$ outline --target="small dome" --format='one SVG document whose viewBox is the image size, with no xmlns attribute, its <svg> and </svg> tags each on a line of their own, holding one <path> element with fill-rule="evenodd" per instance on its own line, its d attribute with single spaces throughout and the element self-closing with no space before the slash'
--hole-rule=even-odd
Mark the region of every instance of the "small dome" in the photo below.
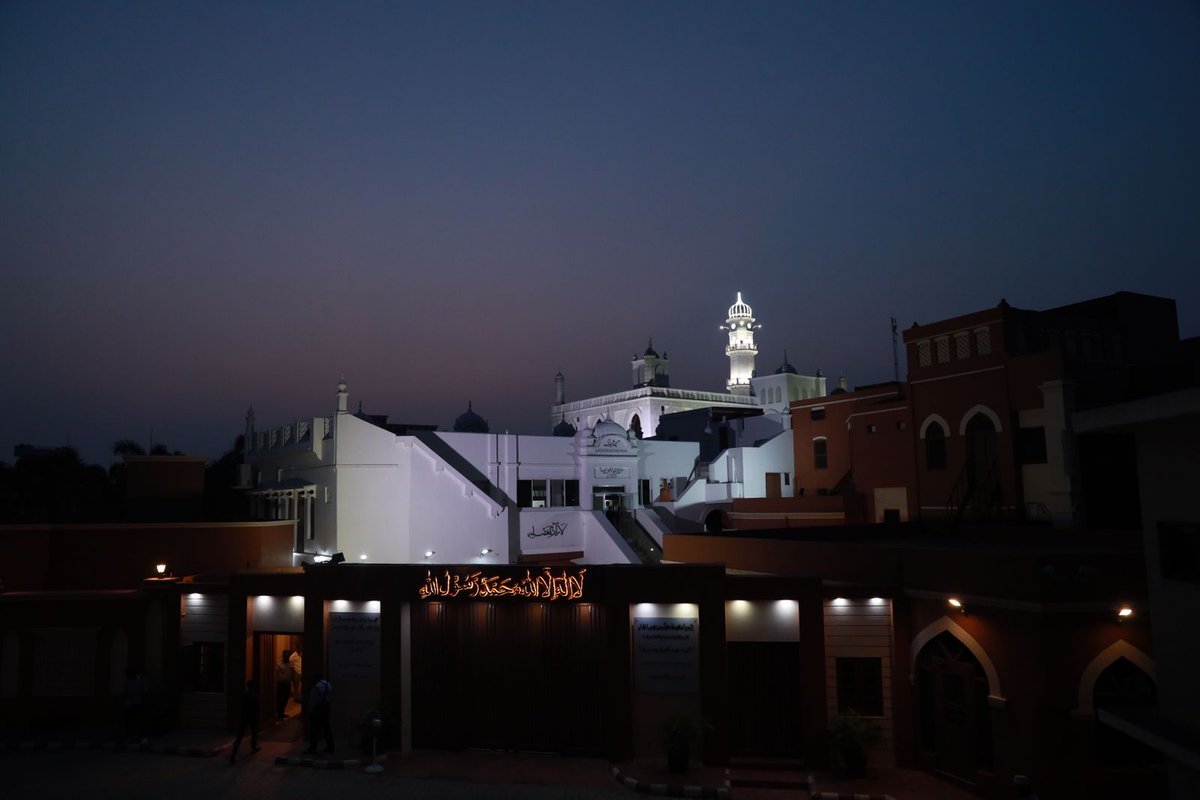
<svg viewBox="0 0 1200 800">
<path fill-rule="evenodd" d="M 735 304 L 728 308 L 728 318 L 743 317 L 752 317 L 752 310 L 750 306 L 743 301 L 740 291 L 739 290 Z"/>
<path fill-rule="evenodd" d="M 784 352 L 784 357 L 782 365 L 775 371 L 775 374 L 797 374 L 797 370 L 788 361 L 786 349 Z"/>
<path fill-rule="evenodd" d="M 571 424 L 566 422 L 564 417 L 559 423 L 554 426 L 552 433 L 553 436 L 558 437 L 572 437 L 576 434 L 576 430 Z"/>
<path fill-rule="evenodd" d="M 593 430 L 593 436 L 598 439 L 601 437 L 611 435 L 618 435 L 628 439 L 628 432 L 621 425 L 611 420 L 606 419 L 597 423 Z"/>
<path fill-rule="evenodd" d="M 657 358 L 659 354 L 653 349 L 652 344 L 652 338 L 648 340 L 648 345 L 644 353 L 644 356 L 652 356 Z"/>
<path fill-rule="evenodd" d="M 485 419 L 473 411 L 471 402 L 469 400 L 468 410 L 456 418 L 453 427 L 453 431 L 458 432 L 489 433 L 489 426 Z"/>
</svg>

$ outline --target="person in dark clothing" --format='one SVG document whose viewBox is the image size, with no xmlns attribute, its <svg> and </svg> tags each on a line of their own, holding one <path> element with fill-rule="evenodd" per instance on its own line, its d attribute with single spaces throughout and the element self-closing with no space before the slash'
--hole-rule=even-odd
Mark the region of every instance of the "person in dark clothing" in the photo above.
<svg viewBox="0 0 1200 800">
<path fill-rule="evenodd" d="M 316 753 L 318 740 L 323 737 L 326 742 L 326 753 L 332 753 L 334 749 L 330 716 L 331 686 L 321 673 L 315 676 L 315 683 L 309 697 L 307 712 L 309 716 L 309 732 L 310 746 L 305 752 L 310 754 Z"/>
<path fill-rule="evenodd" d="M 261 749 L 257 746 L 257 735 L 260 699 L 256 680 L 252 679 L 247 682 L 245 691 L 242 698 L 241 719 L 237 736 L 229 759 L 231 766 L 234 762 L 245 732 L 249 729 L 251 739 L 251 753 L 257 752 Z"/>
</svg>

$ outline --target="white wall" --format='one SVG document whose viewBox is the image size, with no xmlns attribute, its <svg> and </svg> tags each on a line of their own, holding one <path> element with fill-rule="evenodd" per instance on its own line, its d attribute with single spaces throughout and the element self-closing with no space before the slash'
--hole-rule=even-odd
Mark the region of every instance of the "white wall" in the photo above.
<svg viewBox="0 0 1200 800">
<path fill-rule="evenodd" d="M 699 452 L 699 444 L 695 442 L 675 442 L 651 440 L 643 440 L 639 446 L 639 469 L 640 477 L 650 479 L 652 501 L 658 496 L 661 480 L 690 476 Z"/>
<path fill-rule="evenodd" d="M 436 561 L 444 563 L 475 563 L 486 564 L 507 563 L 510 559 L 508 539 L 508 515 L 493 501 L 414 438 L 404 437 L 411 445 L 405 448 L 410 454 L 410 467 L 407 480 L 398 489 L 406 511 L 401 520 L 403 550 L 392 555 L 390 551 L 372 559 L 392 563 L 423 562 L 426 550 L 436 550 Z M 481 555 L 483 548 L 490 548 L 494 553 Z"/>
<path fill-rule="evenodd" d="M 337 514 L 336 548 L 350 561 L 409 562 L 409 527 L 406 521 L 411 454 L 411 448 L 402 446 L 400 439 L 405 439 L 351 415 L 343 414 L 336 418 L 337 484 L 336 504 Z M 323 539 L 319 528 L 318 538 Z"/>
<path fill-rule="evenodd" d="M 586 551 L 586 538 L 585 529 L 587 518 L 592 515 L 577 508 L 554 507 L 539 509 L 520 509 L 520 534 L 522 554 L 550 553 L 576 551 Z"/>
</svg>

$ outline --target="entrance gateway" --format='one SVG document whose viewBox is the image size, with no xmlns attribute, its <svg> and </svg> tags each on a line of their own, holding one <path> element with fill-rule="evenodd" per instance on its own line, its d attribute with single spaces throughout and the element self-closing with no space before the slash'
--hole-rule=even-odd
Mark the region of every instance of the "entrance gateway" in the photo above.
<svg viewBox="0 0 1200 800">
<path fill-rule="evenodd" d="M 411 650 L 413 687 L 412 704 L 413 746 L 420 748 L 481 748 L 583 755 L 604 754 L 603 616 L 596 604 L 583 601 L 587 569 L 545 570 L 531 569 L 525 576 L 466 573 L 461 567 L 430 578 L 419 593 L 423 599 L 412 604 Z"/>
</svg>

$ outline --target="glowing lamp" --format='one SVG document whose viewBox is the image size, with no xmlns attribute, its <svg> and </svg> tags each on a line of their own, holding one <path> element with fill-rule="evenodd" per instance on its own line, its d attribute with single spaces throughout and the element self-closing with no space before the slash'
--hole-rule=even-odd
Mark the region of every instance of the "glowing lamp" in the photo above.
<svg viewBox="0 0 1200 800">
<path fill-rule="evenodd" d="M 1117 613 L 1119 620 L 1124 620 L 1129 618 L 1133 616 L 1133 609 L 1128 606 L 1122 606 Z"/>
<path fill-rule="evenodd" d="M 953 608 L 957 610 L 963 610 L 963 604 L 959 599 L 954 597 L 950 597 L 947 601 L 949 605 Z"/>
<path fill-rule="evenodd" d="M 425 551 L 425 558 L 430 558 L 435 554 L 435 550 L 429 550 Z"/>
<path fill-rule="evenodd" d="M 160 576 L 165 575 L 167 568 L 167 564 L 163 563 L 158 563 L 155 567 L 156 573 Z"/>
<path fill-rule="evenodd" d="M 486 548 L 486 547 L 481 550 L 480 555 L 483 556 L 487 556 L 495 551 L 490 548 Z"/>
</svg>

